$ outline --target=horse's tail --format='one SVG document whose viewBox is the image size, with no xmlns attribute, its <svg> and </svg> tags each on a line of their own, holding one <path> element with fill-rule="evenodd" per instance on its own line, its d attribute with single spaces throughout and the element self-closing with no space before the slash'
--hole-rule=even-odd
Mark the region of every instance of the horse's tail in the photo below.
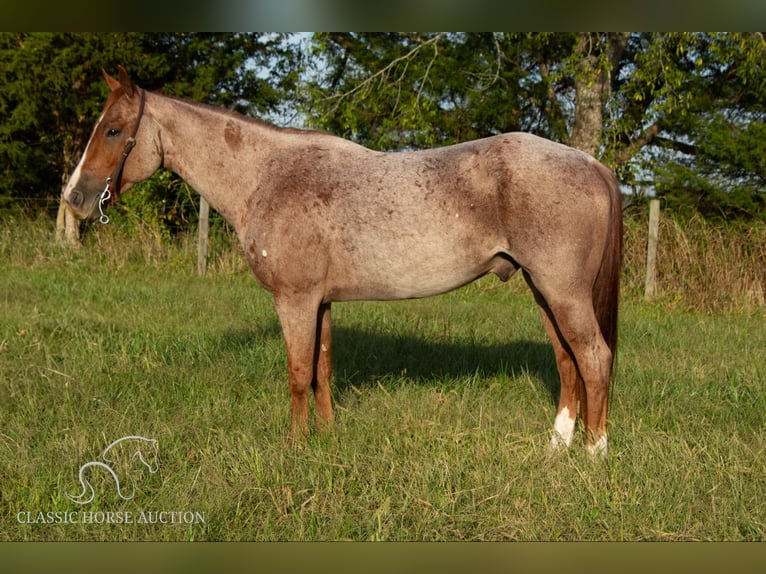
<svg viewBox="0 0 766 574">
<path fill-rule="evenodd" d="M 594 308 L 602 334 L 612 354 L 612 368 L 617 352 L 618 312 L 623 241 L 622 198 L 618 182 L 615 176 L 608 168 L 597 162 L 596 165 L 599 173 L 606 183 L 609 190 L 610 208 L 605 250 L 593 289 L 593 300 Z"/>
</svg>

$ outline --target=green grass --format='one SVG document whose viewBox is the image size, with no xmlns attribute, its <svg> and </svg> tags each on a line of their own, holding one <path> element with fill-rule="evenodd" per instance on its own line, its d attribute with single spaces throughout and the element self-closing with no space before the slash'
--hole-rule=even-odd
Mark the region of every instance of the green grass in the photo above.
<svg viewBox="0 0 766 574">
<path fill-rule="evenodd" d="M 43 232 L 19 234 L 6 224 L 0 238 L 0 540 L 762 540 L 766 532 L 766 366 L 766 317 L 763 309 L 708 314 L 625 298 L 622 309 L 619 359 L 610 412 L 610 456 L 606 462 L 592 461 L 585 452 L 581 428 L 571 451 L 552 457 L 546 449 L 558 391 L 555 365 L 533 301 L 518 279 L 504 285 L 491 277 L 442 297 L 407 302 L 338 304 L 333 307 L 335 366 L 334 387 L 335 425 L 328 435 L 313 434 L 302 447 L 288 442 L 289 402 L 283 344 L 272 302 L 231 254 L 221 253 L 207 278 L 194 276 L 193 245 L 161 249 L 146 237 L 132 241 L 113 228 L 96 232 L 77 252 L 52 245 Z M 137 491 L 133 500 L 119 500 L 107 474 L 94 472 L 95 501 L 80 507 L 65 496 L 79 493 L 78 470 L 85 462 L 97 460 L 110 442 L 125 435 L 141 435 L 159 440 L 159 472 L 151 475 L 138 463 L 131 468 Z M 198 512 L 205 518 L 192 524 L 83 524 L 84 513 Z M 75 523 L 26 523 L 24 512 L 78 512 Z"/>
</svg>

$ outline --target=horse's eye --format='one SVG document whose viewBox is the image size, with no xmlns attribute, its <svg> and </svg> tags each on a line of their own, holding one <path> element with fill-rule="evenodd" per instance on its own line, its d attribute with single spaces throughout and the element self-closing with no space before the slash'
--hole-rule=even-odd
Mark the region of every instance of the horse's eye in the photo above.
<svg viewBox="0 0 766 574">
<path fill-rule="evenodd" d="M 109 137 L 115 137 L 119 135 L 120 134 L 120 130 L 115 128 L 108 128 L 106 132 L 106 136 Z"/>
</svg>

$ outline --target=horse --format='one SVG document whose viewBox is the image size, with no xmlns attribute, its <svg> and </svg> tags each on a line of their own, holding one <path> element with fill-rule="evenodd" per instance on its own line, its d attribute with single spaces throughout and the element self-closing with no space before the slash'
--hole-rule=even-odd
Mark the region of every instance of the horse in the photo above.
<svg viewBox="0 0 766 574">
<path fill-rule="evenodd" d="M 110 443 L 102 453 L 103 462 L 99 461 L 91 461 L 84 464 L 79 468 L 78 478 L 83 490 L 78 496 L 66 495 L 70 500 L 78 504 L 88 504 L 95 498 L 95 489 L 85 477 L 85 471 L 89 468 L 101 468 L 107 471 L 114 479 L 118 496 L 124 500 L 131 500 L 135 494 L 135 484 L 129 476 L 132 488 L 131 494 L 127 495 L 122 492 L 119 476 L 115 468 L 118 462 L 114 457 L 116 453 L 110 451 L 125 441 L 132 446 L 130 459 L 122 461 L 122 466 L 125 471 L 137 458 L 152 474 L 159 471 L 158 459 L 158 440 L 139 436 L 124 436 Z M 148 453 L 149 461 L 144 456 Z"/>
<path fill-rule="evenodd" d="M 560 381 L 559 401 L 549 445 L 555 450 L 571 446 L 578 414 L 584 425 L 588 451 L 606 454 L 608 398 L 617 344 L 617 325 L 623 233 L 621 195 L 615 174 L 589 154 L 525 132 L 507 133 L 433 149 L 390 152 L 375 151 L 329 133 L 280 127 L 226 110 L 138 88 L 121 65 L 117 79 L 102 71 L 111 90 L 81 158 L 63 191 L 63 199 L 78 219 L 95 218 L 123 192 L 163 167 L 178 174 L 233 226 L 257 282 L 272 294 L 286 348 L 291 405 L 290 436 L 299 440 L 309 432 L 310 396 L 314 396 L 315 426 L 324 431 L 331 425 L 331 304 L 356 300 L 397 300 L 431 296 L 454 290 L 491 272 L 505 282 L 519 269 L 533 293 L 553 349 Z"/>
</svg>

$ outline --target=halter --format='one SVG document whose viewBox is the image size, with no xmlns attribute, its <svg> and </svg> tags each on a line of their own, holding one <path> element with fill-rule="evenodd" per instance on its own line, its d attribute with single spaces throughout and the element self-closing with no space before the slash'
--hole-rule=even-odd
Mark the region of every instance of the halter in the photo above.
<svg viewBox="0 0 766 574">
<path fill-rule="evenodd" d="M 107 224 L 110 218 L 104 213 L 103 209 L 104 203 L 108 207 L 113 205 L 120 192 L 121 179 L 123 168 L 128 156 L 136 144 L 136 137 L 144 111 L 145 103 L 145 90 L 141 89 L 141 95 L 138 116 L 131 135 L 126 141 L 124 150 L 118 163 L 111 175 L 106 178 L 105 183 L 105 187 L 100 197 L 98 205 L 100 214 L 99 221 L 103 224 Z"/>
</svg>

